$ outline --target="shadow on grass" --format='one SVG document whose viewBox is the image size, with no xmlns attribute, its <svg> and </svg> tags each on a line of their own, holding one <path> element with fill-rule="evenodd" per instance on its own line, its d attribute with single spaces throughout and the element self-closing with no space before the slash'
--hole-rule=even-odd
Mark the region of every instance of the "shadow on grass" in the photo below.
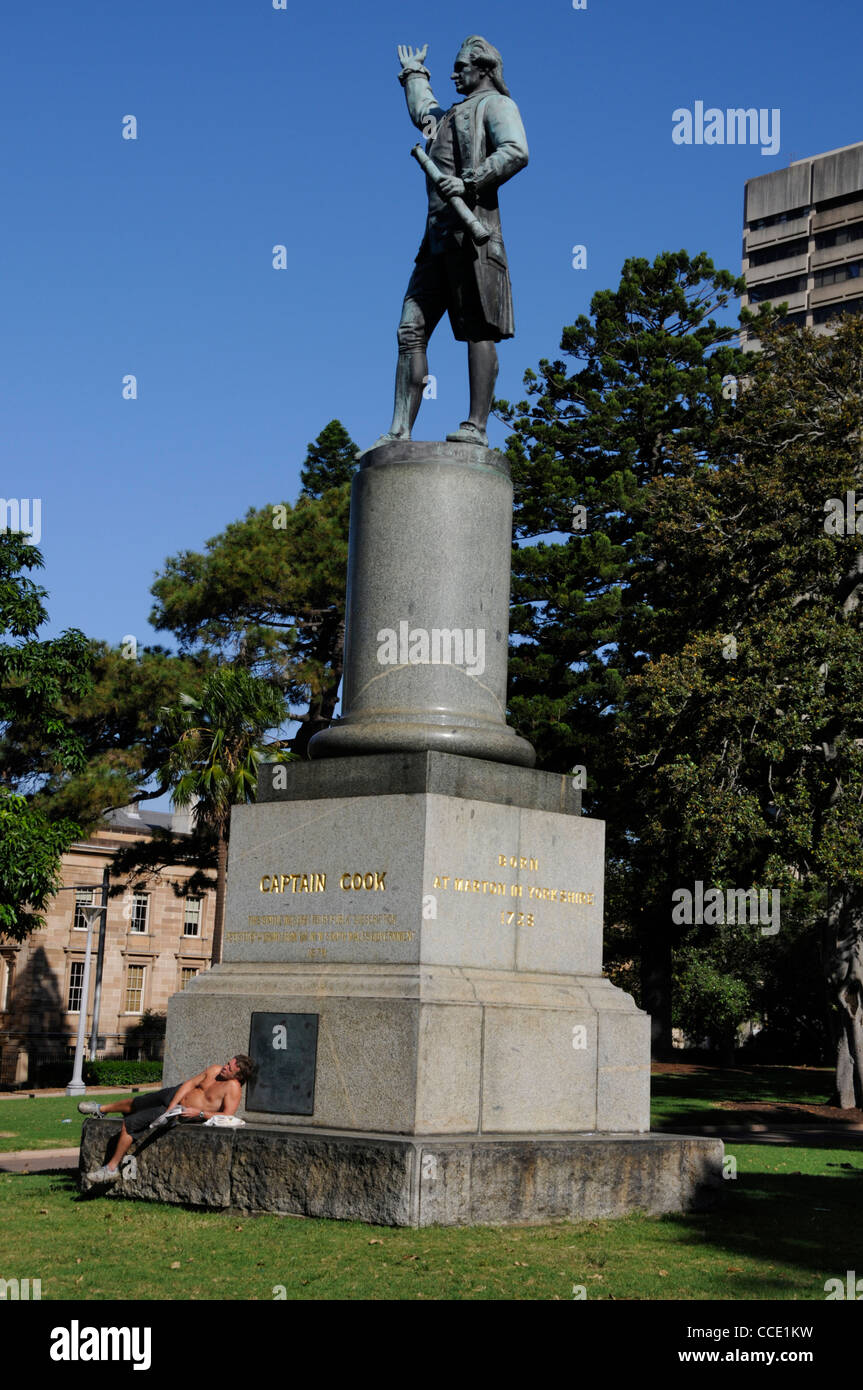
<svg viewBox="0 0 863 1390">
<path fill-rule="evenodd" d="M 827 1104 L 833 1088 L 834 1073 L 830 1068 L 814 1069 L 771 1067 L 756 1067 L 715 1068 L 704 1066 L 685 1072 L 653 1072 L 651 1079 L 651 1088 L 653 1096 L 679 1099 L 683 1104 L 688 1097 L 699 1101 L 764 1102 L 815 1104 Z"/>
<path fill-rule="evenodd" d="M 696 1132 L 705 1125 L 721 1129 L 759 1125 L 769 1130 L 793 1132 L 798 1128 L 823 1131 L 829 1138 L 801 1135 L 783 1141 L 804 1146 L 857 1148 L 863 1136 L 849 1127 L 860 1118 L 855 1111 L 846 1126 L 835 1114 L 821 1116 L 796 1110 L 783 1111 L 780 1107 L 826 1105 L 830 1098 L 833 1076 L 831 1069 L 813 1069 L 769 1067 L 723 1069 L 704 1066 L 685 1072 L 654 1071 L 651 1078 L 651 1129 L 660 1132 Z M 765 1107 L 763 1111 L 728 1108 L 740 1104 Z M 759 1142 L 756 1130 L 751 1141 Z"/>
<path fill-rule="evenodd" d="M 677 1297 L 823 1300 L 825 1279 L 838 1277 L 844 1282 L 848 1269 L 863 1276 L 863 1258 L 859 1242 L 859 1217 L 863 1195 L 863 1157 L 855 1166 L 839 1158 L 818 1159 L 822 1172 L 740 1172 L 736 1180 L 725 1182 L 719 1205 L 707 1210 L 656 1219 L 637 1217 L 619 1221 L 575 1223 L 566 1249 L 588 1248 L 601 1271 L 606 1256 L 625 1273 L 630 1256 L 636 1268 L 655 1273 L 662 1267 L 676 1273 L 678 1290 L 697 1289 L 697 1294 L 676 1292 Z M 306 1219 L 279 1218 L 307 1231 L 294 1253 L 313 1251 L 316 1259 L 324 1247 L 315 1244 L 324 1231 L 326 1251 L 339 1256 L 356 1246 L 360 1229 L 359 1249 L 365 1260 L 365 1247 L 380 1238 L 398 1242 L 403 1253 L 431 1243 L 451 1257 L 460 1252 L 466 1258 L 487 1240 L 496 1250 L 498 1240 L 521 1242 L 522 1259 L 532 1259 L 527 1249 L 536 1241 L 534 1258 L 541 1264 L 551 1230 L 558 1238 L 567 1227 L 504 1229 L 400 1231 Z M 52 1192 L 71 1205 L 106 1194 L 103 1187 L 87 1195 L 79 1194 L 73 1174 L 63 1171 L 50 1175 Z M 225 1211 L 211 1214 L 223 1217 L 230 1232 L 235 1226 L 239 1213 Z M 200 1212 L 201 1207 L 171 1205 L 171 1212 Z M 777 1149 L 774 1161 L 788 1163 L 788 1157 Z M 661 1284 L 650 1296 L 663 1297 Z M 141 1201 L 142 1208 L 162 1205 Z M 243 1212 L 243 1225 L 252 1218 Z M 796 1321 L 806 1321 L 803 1310 Z M 344 1238 L 337 1230 L 344 1224 Z"/>
<path fill-rule="evenodd" d="M 823 1297 L 823 1280 L 828 1277 L 845 1277 L 846 1270 L 863 1266 L 859 1235 L 859 1220 L 863 1195 L 863 1166 L 828 1162 L 827 1167 L 836 1169 L 835 1176 L 799 1173 L 745 1173 L 725 1185 L 721 1202 L 713 1209 L 685 1216 L 672 1215 L 662 1221 L 685 1229 L 684 1244 L 702 1247 L 706 1256 L 721 1256 L 729 1260 L 728 1272 L 735 1275 L 734 1260 L 743 1257 L 779 1266 L 775 1279 L 767 1269 L 754 1278 L 740 1270 L 734 1297 L 777 1297 L 788 1287 L 781 1268 L 790 1266 L 813 1276 L 813 1298 Z"/>
</svg>

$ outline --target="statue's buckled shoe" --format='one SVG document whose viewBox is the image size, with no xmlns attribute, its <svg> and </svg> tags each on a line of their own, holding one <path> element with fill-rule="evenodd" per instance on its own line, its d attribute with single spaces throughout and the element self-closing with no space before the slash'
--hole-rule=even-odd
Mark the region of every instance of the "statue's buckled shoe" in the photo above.
<svg viewBox="0 0 863 1390">
<path fill-rule="evenodd" d="M 457 431 L 446 434 L 446 440 L 452 442 L 458 442 L 481 445 L 488 448 L 488 439 L 486 431 L 481 429 L 471 421 L 463 421 Z"/>
</svg>

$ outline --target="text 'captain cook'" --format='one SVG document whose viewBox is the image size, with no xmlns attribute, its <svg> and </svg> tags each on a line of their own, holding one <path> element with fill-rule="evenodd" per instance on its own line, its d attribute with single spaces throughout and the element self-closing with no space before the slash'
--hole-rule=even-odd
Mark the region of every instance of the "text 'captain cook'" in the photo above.
<svg viewBox="0 0 863 1390">
<path fill-rule="evenodd" d="M 410 439 L 428 375 L 427 343 L 446 310 L 456 339 L 468 343 L 470 416 L 446 439 L 487 446 L 486 428 L 498 370 L 496 343 L 514 335 L 511 287 L 500 223 L 497 188 L 528 164 L 528 147 L 520 114 L 504 83 L 501 54 L 481 36 L 465 39 L 454 64 L 452 79 L 463 100 L 445 111 L 434 96 L 424 62 L 428 45 L 419 50 L 399 46 L 400 74 L 411 118 L 427 138 L 426 153 L 435 169 L 427 173 L 428 213 L 426 229 L 406 293 L 398 333 L 399 350 L 392 426 L 376 443 Z M 460 215 L 451 200 L 461 201 Z M 477 228 L 473 236 L 466 221 Z"/>
</svg>

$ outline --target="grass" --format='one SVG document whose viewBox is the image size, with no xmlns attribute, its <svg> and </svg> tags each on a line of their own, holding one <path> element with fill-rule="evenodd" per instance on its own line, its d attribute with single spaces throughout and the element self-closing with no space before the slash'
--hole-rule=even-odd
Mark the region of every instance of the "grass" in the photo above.
<svg viewBox="0 0 863 1390">
<path fill-rule="evenodd" d="M 748 1069 L 721 1069 L 705 1067 L 690 1073 L 659 1073 L 652 1077 L 652 1126 L 660 1129 L 670 1124 L 733 1123 L 735 1118 L 727 1112 L 711 1115 L 720 1100 L 755 1101 L 795 1101 L 809 1103 L 826 1102 L 832 1089 L 833 1073 L 831 1069 L 763 1067 Z M 23 1099 L 0 1100 L 0 1151 L 79 1146 L 83 1117 L 77 1112 L 77 1098 L 41 1097 L 35 1100 Z M 88 1094 L 86 1099 L 111 1101 L 122 1097 L 118 1094 Z"/>
<path fill-rule="evenodd" d="M 672 1125 L 679 1129 L 687 1121 L 693 1125 L 714 1123 L 733 1124 L 745 1117 L 716 1108 L 721 1101 L 772 1103 L 828 1104 L 833 1089 L 835 1073 L 832 1068 L 778 1067 L 737 1068 L 717 1068 L 704 1066 L 689 1072 L 654 1072 L 651 1081 L 651 1126 L 656 1130 Z M 817 1126 L 818 1120 L 813 1116 L 810 1123 Z"/>
<path fill-rule="evenodd" d="M 281 1285 L 288 1300 L 571 1300 L 574 1286 L 583 1286 L 589 1299 L 688 1300 L 824 1299 L 824 1282 L 860 1265 L 858 1229 L 863 1187 L 863 1150 L 837 1133 L 831 1148 L 733 1143 L 726 1150 L 737 1162 L 737 1177 L 724 1184 L 720 1205 L 707 1212 L 655 1218 L 637 1214 L 623 1219 L 541 1227 L 401 1230 L 347 1223 L 262 1216 L 253 1218 L 150 1204 L 81 1197 L 71 1174 L 0 1175 L 0 1277 L 41 1278 L 43 1299 L 270 1300 Z M 659 1073 L 653 1077 L 655 1125 L 705 1122 L 720 1100 L 815 1103 L 828 1100 L 833 1079 L 830 1069 L 781 1068 L 705 1069 L 684 1073 Z M 0 1147 L 7 1149 L 77 1145 L 82 1119 L 72 1098 L 0 1101 Z"/>
<path fill-rule="evenodd" d="M 0 1100 L 0 1152 L 34 1149 L 76 1147 L 80 1145 L 81 1129 L 85 1117 L 79 1114 L 77 1108 L 79 1097 L 43 1097 Z M 104 1095 L 88 1092 L 86 1099 L 108 1102 L 123 1098 L 121 1094 Z"/>
<path fill-rule="evenodd" d="M 347 1223 L 262 1216 L 256 1218 L 78 1196 L 73 1178 L 58 1174 L 0 1175 L 0 1269 L 4 1277 L 41 1278 L 43 1299 L 272 1300 L 274 1287 L 283 1286 L 288 1300 L 570 1300 L 574 1285 L 584 1286 L 588 1299 L 684 1300 L 824 1299 L 824 1282 L 860 1265 L 859 1218 L 863 1157 L 859 1150 L 733 1145 L 739 1174 L 724 1186 L 722 1206 L 709 1212 L 660 1218 L 635 1215 L 619 1220 L 544 1227 L 400 1230 Z"/>
</svg>

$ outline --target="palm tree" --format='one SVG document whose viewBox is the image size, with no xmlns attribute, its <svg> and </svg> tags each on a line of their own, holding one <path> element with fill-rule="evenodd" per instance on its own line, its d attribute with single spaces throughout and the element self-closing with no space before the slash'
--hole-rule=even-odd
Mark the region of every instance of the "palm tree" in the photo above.
<svg viewBox="0 0 863 1390">
<path fill-rule="evenodd" d="M 283 751 L 281 740 L 263 742 L 265 732 L 279 728 L 287 716 L 284 694 L 273 684 L 255 677 L 243 668 L 223 666 L 206 676 L 199 699 L 181 693 L 179 706 L 164 710 L 164 728 L 174 743 L 160 777 L 162 784 L 171 786 L 176 807 L 193 807 L 195 826 L 208 829 L 215 835 L 217 858 L 217 881 L 212 963 L 217 964 L 221 959 L 226 887 L 226 872 L 231 806 L 255 801 L 258 765 L 265 753 L 270 761 L 288 762 L 293 755 Z"/>
</svg>

